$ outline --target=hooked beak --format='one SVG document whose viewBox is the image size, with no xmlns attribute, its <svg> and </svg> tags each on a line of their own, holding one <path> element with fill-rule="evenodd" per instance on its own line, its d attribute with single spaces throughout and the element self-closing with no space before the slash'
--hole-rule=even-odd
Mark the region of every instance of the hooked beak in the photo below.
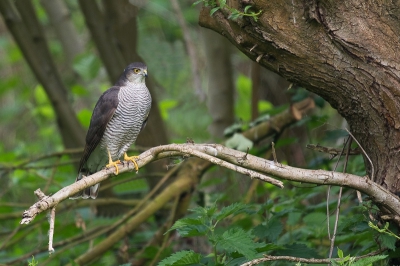
<svg viewBox="0 0 400 266">
<path fill-rule="evenodd" d="M 144 72 L 144 76 L 147 77 L 148 76 L 147 69 L 146 69 L 142 72 Z"/>
</svg>

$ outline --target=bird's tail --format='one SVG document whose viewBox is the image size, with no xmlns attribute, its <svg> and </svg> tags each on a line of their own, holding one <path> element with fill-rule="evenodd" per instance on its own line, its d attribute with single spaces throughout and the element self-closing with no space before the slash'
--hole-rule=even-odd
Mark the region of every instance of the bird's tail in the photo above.
<svg viewBox="0 0 400 266">
<path fill-rule="evenodd" d="M 98 183 L 84 190 L 77 193 L 70 197 L 70 199 L 77 199 L 81 198 L 86 199 L 90 198 L 95 199 L 97 197 L 100 185 L 100 183 Z M 79 172 L 75 182 L 76 182 L 86 177 L 83 172 Z"/>
</svg>

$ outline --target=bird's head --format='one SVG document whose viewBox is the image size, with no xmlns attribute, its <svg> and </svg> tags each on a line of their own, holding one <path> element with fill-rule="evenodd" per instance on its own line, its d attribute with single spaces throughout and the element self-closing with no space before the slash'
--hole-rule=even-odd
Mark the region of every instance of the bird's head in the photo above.
<svg viewBox="0 0 400 266">
<path fill-rule="evenodd" d="M 144 63 L 138 62 L 134 62 L 136 63 L 132 63 L 126 67 L 124 71 L 124 75 L 129 82 L 136 83 L 140 83 L 144 82 L 144 81 L 147 76 L 147 67 Z"/>
</svg>

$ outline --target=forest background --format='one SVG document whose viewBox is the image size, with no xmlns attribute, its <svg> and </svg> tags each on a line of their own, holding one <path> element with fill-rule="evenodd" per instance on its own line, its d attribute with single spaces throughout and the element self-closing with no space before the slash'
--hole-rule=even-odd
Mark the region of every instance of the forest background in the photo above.
<svg viewBox="0 0 400 266">
<path fill-rule="evenodd" d="M 139 173 L 127 172 L 111 178 L 102 184 L 97 200 L 64 201 L 57 206 L 54 237 L 55 254 L 48 255 L 48 223 L 44 212 L 28 225 L 20 225 L 22 213 L 37 201 L 34 191 L 39 187 L 47 196 L 74 182 L 79 158 L 93 108 L 98 98 L 118 77 L 129 62 L 144 61 L 148 66 L 149 77 L 147 83 L 154 99 L 149 123 L 130 152 L 138 154 L 156 146 L 172 143 L 185 144 L 220 143 L 227 147 L 273 161 L 277 165 L 351 173 L 361 177 L 366 175 L 363 154 L 354 139 L 349 137 L 347 121 L 322 98 L 294 82 L 290 82 L 258 64 L 259 58 L 253 61 L 233 46 L 225 37 L 198 25 L 200 9 L 213 1 L 201 1 L 196 5 L 189 1 L 88 1 L 65 1 L 57 0 L 13 1 L 5 0 L 0 3 L 0 10 L 3 19 L 0 23 L 0 196 L 0 263 L 14 265 L 99 265 L 158 265 L 196 264 L 209 265 L 238 265 L 268 255 L 276 259 L 280 256 L 290 256 L 293 260 L 339 258 L 341 265 L 355 264 L 346 255 L 356 256 L 385 254 L 389 256 L 375 256 L 363 265 L 376 261 L 385 265 L 400 252 L 396 250 L 396 227 L 392 225 L 384 230 L 385 223 L 375 218 L 379 210 L 365 194 L 357 194 L 354 189 L 286 181 L 283 189 L 248 176 L 186 155 L 177 155 L 151 163 L 140 169 Z M 151 202 L 160 202 L 154 212 L 142 213 Z M 155 200 L 166 191 L 172 194 L 164 203 Z M 184 188 L 173 187 L 185 178 L 192 178 Z M 249 10 L 233 11 L 234 19 L 243 16 Z M 113 239 L 124 225 L 130 230 Z M 257 21 L 257 11 L 248 16 Z M 278 259 L 273 265 L 288 265 Z M 262 134 L 254 134 L 255 128 L 264 130 Z M 96 246 L 106 247 L 96 253 Z M 206 11 L 220 12 L 219 8 Z"/>
</svg>

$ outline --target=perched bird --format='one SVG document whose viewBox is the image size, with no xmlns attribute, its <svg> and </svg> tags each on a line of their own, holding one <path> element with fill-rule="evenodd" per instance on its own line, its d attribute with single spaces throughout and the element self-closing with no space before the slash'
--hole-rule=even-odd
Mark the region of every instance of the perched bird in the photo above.
<svg viewBox="0 0 400 266">
<path fill-rule="evenodd" d="M 135 156 L 129 157 L 126 152 L 133 142 L 134 143 L 139 133 L 144 127 L 147 121 L 151 106 L 151 96 L 145 82 L 147 75 L 147 67 L 144 63 L 136 62 L 127 66 L 120 78 L 114 85 L 102 94 L 94 108 L 86 138 L 86 145 L 79 166 L 79 173 L 75 181 L 77 181 L 100 170 L 105 167 L 110 167 L 114 166 L 118 175 L 118 166 L 119 160 L 124 154 L 124 160 L 133 162 L 135 166 L 136 170 L 138 170 Z M 89 198 L 96 199 L 100 184 L 97 184 L 79 193 L 72 196 L 71 199 L 75 199 L 81 197 L 85 199 Z"/>
</svg>

